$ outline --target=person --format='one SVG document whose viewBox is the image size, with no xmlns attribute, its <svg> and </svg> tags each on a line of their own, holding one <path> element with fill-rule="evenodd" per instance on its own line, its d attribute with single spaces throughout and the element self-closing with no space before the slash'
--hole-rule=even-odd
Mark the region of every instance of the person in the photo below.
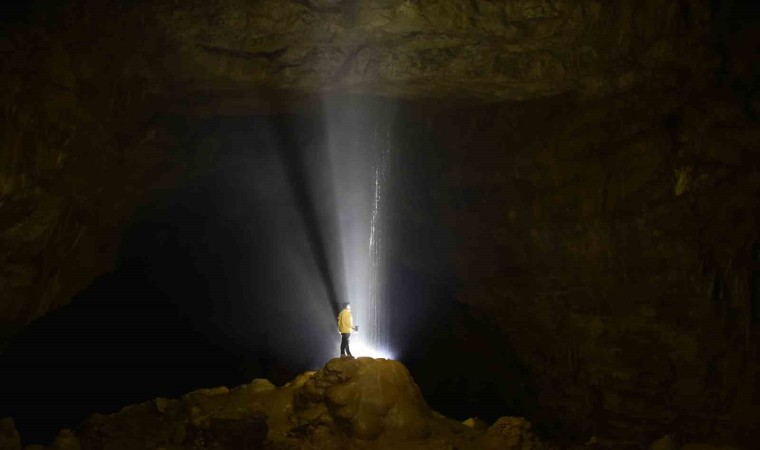
<svg viewBox="0 0 760 450">
<path fill-rule="evenodd" d="M 350 303 L 345 303 L 343 309 L 339 314 L 337 318 L 338 330 L 342 337 L 340 349 L 341 351 L 341 356 L 347 356 L 351 357 L 352 355 L 350 351 L 349 342 L 352 331 L 358 331 L 358 326 L 353 326 L 353 321 L 351 313 L 351 307 Z"/>
</svg>

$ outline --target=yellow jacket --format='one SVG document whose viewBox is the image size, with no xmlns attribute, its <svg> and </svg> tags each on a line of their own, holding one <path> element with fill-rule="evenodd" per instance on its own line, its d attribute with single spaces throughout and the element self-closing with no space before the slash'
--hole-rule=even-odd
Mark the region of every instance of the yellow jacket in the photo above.
<svg viewBox="0 0 760 450">
<path fill-rule="evenodd" d="M 338 328 L 340 333 L 351 333 L 353 330 L 353 325 L 351 312 L 347 309 L 343 309 L 338 316 Z"/>
</svg>

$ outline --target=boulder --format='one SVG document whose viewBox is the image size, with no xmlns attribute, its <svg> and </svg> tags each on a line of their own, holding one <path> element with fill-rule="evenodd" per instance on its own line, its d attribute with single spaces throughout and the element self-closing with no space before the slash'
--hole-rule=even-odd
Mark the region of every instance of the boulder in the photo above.
<svg viewBox="0 0 760 450">
<path fill-rule="evenodd" d="M 649 450 L 677 450 L 678 447 L 675 441 L 670 435 L 667 435 L 655 441 L 650 445 Z"/>
<path fill-rule="evenodd" d="M 487 422 L 477 417 L 469 418 L 462 422 L 464 425 L 479 431 L 486 431 L 489 427 Z"/>
<path fill-rule="evenodd" d="M 483 439 L 483 448 L 497 450 L 538 450 L 543 448 L 542 444 L 534 434 L 530 432 L 531 423 L 520 417 L 502 417 L 495 422 L 488 430 Z"/>
<path fill-rule="evenodd" d="M 155 401 L 156 409 L 158 413 L 162 413 L 166 412 L 168 401 L 166 398 L 160 397 L 155 399 Z"/>
<path fill-rule="evenodd" d="M 364 440 L 373 440 L 382 436 L 388 439 L 413 439 L 427 437 L 430 433 L 431 410 L 423 399 L 419 389 L 405 367 L 397 361 L 367 358 L 337 358 L 332 360 L 305 383 L 295 397 L 294 410 L 300 427 L 311 432 L 321 433 L 320 428 L 328 428 L 344 432 L 348 437 Z"/>
<path fill-rule="evenodd" d="M 79 439 L 70 429 L 65 429 L 60 431 L 56 438 L 51 446 L 51 450 L 81 450 L 82 447 Z"/>
<path fill-rule="evenodd" d="M 275 385 L 270 382 L 269 380 L 265 379 L 255 379 L 250 383 L 249 388 L 251 392 L 261 392 L 276 389 Z"/>
<path fill-rule="evenodd" d="M 199 427 L 193 426 L 187 430 L 187 436 L 182 436 L 182 441 L 186 440 L 198 447 L 208 446 L 235 449 L 254 449 L 263 448 L 267 435 L 267 429 L 266 417 L 262 414 L 240 417 L 211 417 Z"/>
</svg>

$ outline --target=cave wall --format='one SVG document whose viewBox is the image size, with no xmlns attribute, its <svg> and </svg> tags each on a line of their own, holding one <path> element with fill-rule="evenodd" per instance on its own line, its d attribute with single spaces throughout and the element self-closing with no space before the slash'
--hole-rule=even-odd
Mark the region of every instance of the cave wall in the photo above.
<svg viewBox="0 0 760 450">
<path fill-rule="evenodd" d="M 429 171 L 440 175 L 407 193 L 401 193 L 392 232 L 409 239 L 392 258 L 425 273 L 424 251 L 414 251 L 413 236 L 427 235 L 434 226 L 425 219 L 443 222 L 451 231 L 447 263 L 455 267 L 457 296 L 484 325 L 500 327 L 503 343 L 514 349 L 535 376 L 542 409 L 551 413 L 534 420 L 552 420 L 567 436 L 610 436 L 639 443 L 679 428 L 683 438 L 697 440 L 711 437 L 755 439 L 752 430 L 759 413 L 757 384 L 759 364 L 758 225 L 760 218 L 760 156 L 757 152 L 759 135 L 753 111 L 746 108 L 745 98 L 730 89 L 696 84 L 673 96 L 673 91 L 638 91 L 621 98 L 590 102 L 569 98 L 527 104 L 505 104 L 484 108 L 464 105 L 421 107 L 396 127 L 400 161 L 393 168 L 406 178 Z M 502 378 L 508 379 L 513 368 L 501 367 Z M 404 157 L 412 149 L 426 156 Z"/>
<path fill-rule="evenodd" d="M 170 166 L 181 167 L 189 158 L 170 150 L 178 139 L 155 119 L 161 113 L 203 116 L 292 108 L 300 99 L 326 92 L 348 92 L 409 98 L 454 97 L 494 100 L 528 100 L 574 92 L 587 99 L 614 95 L 636 86 L 672 83 L 716 65 L 716 55 L 709 50 L 713 30 L 709 4 L 699 1 L 563 1 L 523 0 L 503 4 L 484 1 L 389 2 L 381 0 L 250 2 L 228 0 L 171 2 L 69 0 L 33 2 L 13 21 L 6 22 L 1 45 L 6 56 L 2 69 L 3 143 L 0 152 L 2 187 L 2 262 L 0 315 L 7 330 L 24 324 L 63 302 L 110 263 L 120 227 L 130 216 L 142 192 L 151 191 L 150 180 L 165 180 Z"/>
<path fill-rule="evenodd" d="M 147 67 L 156 63 L 145 58 L 155 50 L 155 42 L 138 27 L 134 15 L 118 16 L 122 11 L 104 6 L 83 14 L 73 7 L 65 16 L 55 15 L 55 23 L 33 15 L 37 22 L 6 24 L 2 41 L 4 60 L 0 73 L 4 88 L 0 94 L 3 118 L 0 128 L 0 276 L 0 341 L 15 333 L 28 322 L 69 301 L 74 294 L 112 266 L 125 227 L 138 206 L 146 202 L 145 193 L 164 188 L 193 164 L 186 146 L 179 155 L 179 141 L 167 123 L 156 116 L 160 105 L 147 78 Z M 120 17 L 114 21 L 102 20 L 109 17 Z"/>
<path fill-rule="evenodd" d="M 202 165 L 215 146 L 192 142 L 192 117 L 299 109 L 299 100 L 332 91 L 403 98 L 409 121 L 398 129 L 398 147 L 441 171 L 430 192 L 417 192 L 395 219 L 411 233 L 442 222 L 453 231 L 450 262 L 455 268 L 459 300 L 501 331 L 502 337 L 537 375 L 543 402 L 553 419 L 574 433 L 650 438 L 679 423 L 693 435 L 745 433 L 759 403 L 752 382 L 757 379 L 757 208 L 756 55 L 752 46 L 734 46 L 732 42 L 757 42 L 751 31 L 741 35 L 707 1 L 519 1 L 500 4 L 484 1 L 385 2 L 380 0 L 251 2 L 219 0 L 179 2 L 69 1 L 49 17 L 37 14 L 4 30 L 1 101 L 4 116 L 0 152 L 0 327 L 6 335 L 63 303 L 111 265 L 123 230 L 135 210 L 178 177 Z M 414 146 L 417 127 L 440 143 L 432 148 Z M 178 132 L 166 115 L 180 115 L 187 121 Z M 398 255 L 418 268 L 426 262 Z"/>
</svg>

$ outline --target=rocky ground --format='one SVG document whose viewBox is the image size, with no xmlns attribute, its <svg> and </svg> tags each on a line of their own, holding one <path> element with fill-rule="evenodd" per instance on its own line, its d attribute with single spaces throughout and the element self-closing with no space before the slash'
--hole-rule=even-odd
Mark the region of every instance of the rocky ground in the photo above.
<svg viewBox="0 0 760 450">
<path fill-rule="evenodd" d="M 318 371 L 304 373 L 280 388 L 265 379 L 255 379 L 251 383 L 231 389 L 224 387 L 197 390 L 177 399 L 158 398 L 144 403 L 128 406 L 111 415 L 93 414 L 76 430 L 62 430 L 50 446 L 25 445 L 24 450 L 151 449 L 175 450 L 184 449 L 269 449 L 273 450 L 318 449 L 440 449 L 531 450 L 561 448 L 555 445 L 543 442 L 531 432 L 531 424 L 522 417 L 502 417 L 490 426 L 475 418 L 459 422 L 432 411 L 405 366 L 398 361 L 363 358 L 334 358 Z M 0 450 L 20 450 L 23 442 L 10 418 L 0 420 Z M 652 450 L 736 450 L 732 448 L 701 444 L 678 445 L 667 436 L 649 446 Z M 577 448 L 606 448 L 606 444 L 594 438 Z"/>
<path fill-rule="evenodd" d="M 489 428 L 474 419 L 464 424 L 440 415 L 429 408 L 406 368 L 397 361 L 367 358 L 343 358 L 330 360 L 320 371 L 303 373 L 283 387 L 276 387 L 266 379 L 256 379 L 249 384 L 230 389 L 223 387 L 197 390 L 177 399 L 158 398 L 152 401 L 125 407 L 117 413 L 108 415 L 94 414 L 75 431 L 63 430 L 48 448 L 60 450 L 98 449 L 331 449 L 341 448 L 372 449 L 503 449 L 508 448 L 531 449 L 544 448 L 530 432 L 530 424 L 522 418 L 503 417 Z M 14 428 L 12 419 L 4 419 L 0 426 L 0 450 L 21 450 L 21 440 Z M 26 450 L 42 450 L 42 446 L 31 445 Z"/>
</svg>

